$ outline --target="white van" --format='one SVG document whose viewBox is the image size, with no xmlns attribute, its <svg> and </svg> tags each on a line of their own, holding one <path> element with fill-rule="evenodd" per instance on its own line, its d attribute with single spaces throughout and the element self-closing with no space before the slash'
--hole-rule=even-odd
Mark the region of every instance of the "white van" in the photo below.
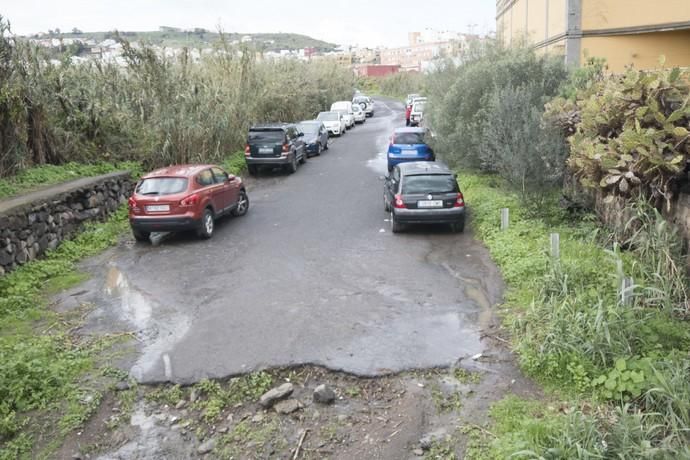
<svg viewBox="0 0 690 460">
<path fill-rule="evenodd" d="M 351 101 L 337 101 L 332 104 L 330 111 L 337 111 L 342 113 L 345 119 L 348 129 L 355 126 L 355 119 Z"/>
</svg>

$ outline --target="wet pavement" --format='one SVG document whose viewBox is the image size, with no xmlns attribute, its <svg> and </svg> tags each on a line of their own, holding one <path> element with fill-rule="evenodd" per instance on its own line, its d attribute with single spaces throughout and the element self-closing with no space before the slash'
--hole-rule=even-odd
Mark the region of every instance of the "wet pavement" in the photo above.
<svg viewBox="0 0 690 460">
<path fill-rule="evenodd" d="M 58 299 L 64 309 L 71 303 L 90 302 L 96 304 L 83 331 L 92 333 L 132 331 L 137 338 L 138 354 L 122 365 L 142 383 L 173 382 L 187 384 L 206 378 L 220 378 L 265 368 L 313 364 L 362 376 L 375 376 L 410 369 L 448 366 L 486 349 L 480 335 L 492 320 L 491 307 L 501 296 L 501 280 L 485 249 L 468 234 L 453 234 L 445 226 L 413 228 L 402 234 L 393 234 L 383 208 L 381 176 L 386 173 L 384 152 L 393 128 L 404 124 L 402 103 L 378 99 L 376 116 L 331 143 L 330 149 L 301 167 L 296 174 L 267 173 L 249 182 L 250 210 L 246 217 L 221 220 L 211 241 L 184 234 L 164 236 L 154 245 L 126 242 L 83 265 L 94 278 Z"/>
</svg>

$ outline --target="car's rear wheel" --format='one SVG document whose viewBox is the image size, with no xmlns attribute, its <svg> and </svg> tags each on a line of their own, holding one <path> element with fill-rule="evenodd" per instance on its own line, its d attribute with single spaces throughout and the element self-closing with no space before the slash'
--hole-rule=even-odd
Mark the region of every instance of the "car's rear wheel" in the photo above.
<svg viewBox="0 0 690 460">
<path fill-rule="evenodd" d="M 455 223 L 451 224 L 451 230 L 455 233 L 463 233 L 465 224 L 464 217 L 463 219 Z"/>
<path fill-rule="evenodd" d="M 295 154 L 292 159 L 288 167 L 288 169 L 290 173 L 294 173 L 297 171 L 298 167 L 297 159 L 296 158 L 296 154 Z"/>
<path fill-rule="evenodd" d="M 150 242 L 150 234 L 149 232 L 145 232 L 138 230 L 132 229 L 132 233 L 134 237 L 137 242 Z"/>
<path fill-rule="evenodd" d="M 250 175 L 254 176 L 258 175 L 258 166 L 254 165 L 248 165 L 248 171 Z"/>
<path fill-rule="evenodd" d="M 404 227 L 401 223 L 399 223 L 395 217 L 395 215 L 392 211 L 390 219 L 391 223 L 391 228 L 393 233 L 399 233 L 403 231 Z"/>
<path fill-rule="evenodd" d="M 238 200 L 237 204 L 235 208 L 232 212 L 232 215 L 237 217 L 244 216 L 248 212 L 249 206 L 249 199 L 247 194 L 245 190 L 241 190 L 239 194 Z"/>
<path fill-rule="evenodd" d="M 324 145 L 323 150 L 328 150 L 329 146 L 329 142 L 327 139 L 326 142 Z"/>
<path fill-rule="evenodd" d="M 197 232 L 197 235 L 202 238 L 207 239 L 211 238 L 213 234 L 215 225 L 214 218 L 213 214 L 211 210 L 207 208 L 204 211 L 201 221 L 200 227 Z"/>
</svg>

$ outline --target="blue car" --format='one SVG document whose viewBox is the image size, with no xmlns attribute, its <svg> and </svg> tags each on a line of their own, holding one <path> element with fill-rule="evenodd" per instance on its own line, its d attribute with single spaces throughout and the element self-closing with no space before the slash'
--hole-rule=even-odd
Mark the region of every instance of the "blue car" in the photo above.
<svg viewBox="0 0 690 460">
<path fill-rule="evenodd" d="M 317 120 L 312 120 L 308 121 L 303 121 L 298 124 L 299 129 L 304 133 L 303 140 L 305 144 L 307 155 L 310 157 L 316 155 L 320 155 L 322 151 L 328 149 L 328 142 L 329 136 L 328 131 L 322 122 Z"/>
<path fill-rule="evenodd" d="M 387 164 L 389 173 L 397 165 L 404 162 L 425 161 L 435 161 L 435 156 L 433 151 L 427 143 L 425 139 L 429 134 L 428 129 L 419 127 L 406 127 L 404 128 L 397 128 L 392 135 L 387 154 Z"/>
</svg>

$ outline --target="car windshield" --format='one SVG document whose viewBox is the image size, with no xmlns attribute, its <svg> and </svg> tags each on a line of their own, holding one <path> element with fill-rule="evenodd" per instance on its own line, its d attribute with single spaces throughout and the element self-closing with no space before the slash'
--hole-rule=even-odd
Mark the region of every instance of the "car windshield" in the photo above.
<svg viewBox="0 0 690 460">
<path fill-rule="evenodd" d="M 402 190 L 403 194 L 445 193 L 453 193 L 458 191 L 458 185 L 453 175 L 449 174 L 437 174 L 433 175 L 415 175 L 405 176 L 402 186 Z"/>
<path fill-rule="evenodd" d="M 300 130 L 306 134 L 316 134 L 319 132 L 320 124 L 312 123 L 300 123 L 299 126 Z"/>
<path fill-rule="evenodd" d="M 268 143 L 282 143 L 284 139 L 284 132 L 281 130 L 258 130 L 254 131 L 249 131 L 249 143 L 257 143 L 261 142 Z"/>
<path fill-rule="evenodd" d="M 336 112 L 322 112 L 318 115 L 317 119 L 321 121 L 338 121 L 339 119 L 339 114 Z"/>
<path fill-rule="evenodd" d="M 354 99 L 353 102 L 358 104 L 362 103 L 366 103 L 368 102 L 368 98 L 364 97 L 358 97 Z"/>
<path fill-rule="evenodd" d="M 136 193 L 142 195 L 167 195 L 181 193 L 187 189 L 188 179 L 186 178 L 170 177 L 162 177 L 158 178 L 150 178 L 142 180 L 136 188 Z"/>
<path fill-rule="evenodd" d="M 404 144 L 408 145 L 415 144 L 425 144 L 424 137 L 424 132 L 404 132 L 402 133 L 396 133 L 394 137 L 394 144 Z"/>
</svg>

